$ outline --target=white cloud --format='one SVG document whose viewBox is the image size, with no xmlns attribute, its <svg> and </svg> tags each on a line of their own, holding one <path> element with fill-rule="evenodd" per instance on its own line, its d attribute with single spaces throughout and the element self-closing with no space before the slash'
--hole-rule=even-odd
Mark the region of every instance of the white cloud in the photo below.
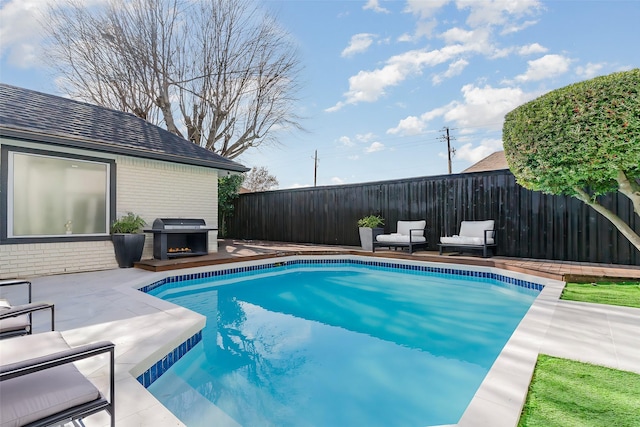
<svg viewBox="0 0 640 427">
<path fill-rule="evenodd" d="M 344 107 L 346 105 L 348 105 L 344 102 L 340 101 L 333 106 L 325 109 L 324 111 L 329 113 L 338 111 Z"/>
<path fill-rule="evenodd" d="M 369 48 L 373 42 L 375 35 L 367 33 L 360 33 L 352 36 L 349 45 L 342 51 L 341 56 L 344 57 L 349 57 L 359 53 L 365 52 Z"/>
<path fill-rule="evenodd" d="M 412 75 L 420 74 L 424 67 L 444 63 L 454 58 L 468 49 L 461 45 L 452 45 L 435 50 L 413 50 L 391 57 L 383 68 L 371 71 L 361 71 L 357 74 L 349 78 L 349 90 L 343 95 L 347 98 L 324 111 L 331 112 L 337 111 L 348 104 L 356 104 L 360 102 L 374 102 L 384 95 L 387 87 L 397 85 Z"/>
<path fill-rule="evenodd" d="M 7 62 L 15 66 L 25 68 L 43 66 L 41 49 L 45 36 L 41 23 L 52 24 L 46 21 L 46 16 L 49 5 L 60 6 L 55 0 L 5 0 L 0 2 L 1 6 L 0 11 L 0 55 L 7 57 Z M 108 0 L 78 0 L 77 3 L 91 6 L 104 4 Z"/>
<path fill-rule="evenodd" d="M 339 138 L 338 141 L 341 145 L 349 147 L 355 145 L 353 141 L 348 137 L 347 136 L 343 136 Z"/>
<path fill-rule="evenodd" d="M 295 183 L 288 187 L 287 187 L 288 189 L 303 188 L 311 187 L 313 185 L 309 184 L 303 184 Z"/>
<path fill-rule="evenodd" d="M 415 42 L 422 38 L 422 37 L 431 38 L 436 27 L 438 23 L 434 18 L 430 20 L 421 20 L 416 23 L 415 29 L 413 34 L 407 33 L 402 34 L 397 40 L 400 42 Z"/>
<path fill-rule="evenodd" d="M 454 107 L 458 103 L 455 101 L 453 101 L 448 104 L 444 106 L 436 108 L 425 113 L 420 116 L 422 120 L 427 122 L 439 117 L 443 116 Z"/>
<path fill-rule="evenodd" d="M 545 53 L 549 50 L 548 49 L 541 45 L 537 43 L 533 43 L 528 45 L 520 47 L 518 50 L 518 54 L 524 56 L 534 54 Z"/>
<path fill-rule="evenodd" d="M 445 120 L 456 122 L 458 127 L 484 127 L 499 130 L 502 126 L 504 115 L 518 106 L 534 98 L 536 94 L 526 93 L 517 87 L 496 88 L 486 85 L 483 87 L 478 87 L 469 83 L 461 89 L 464 99 L 464 103 L 456 103 L 450 104 L 450 108 L 444 115 Z"/>
<path fill-rule="evenodd" d="M 358 155 L 353 155 L 346 157 L 350 160 L 357 160 L 361 157 Z"/>
<path fill-rule="evenodd" d="M 370 133 L 362 134 L 358 134 L 355 136 L 356 140 L 360 141 L 361 142 L 368 142 L 374 139 L 375 137 L 375 135 L 373 133 L 369 132 Z"/>
<path fill-rule="evenodd" d="M 383 144 L 379 142 L 373 142 L 370 146 L 365 149 L 366 154 L 367 153 L 371 153 L 384 150 L 385 148 L 384 144 Z"/>
<path fill-rule="evenodd" d="M 535 25 L 538 21 L 533 20 L 529 20 L 522 23 L 523 24 L 518 24 L 506 25 L 500 33 L 502 35 L 510 34 L 513 33 L 518 32 L 528 27 Z"/>
<path fill-rule="evenodd" d="M 398 126 L 387 130 L 387 134 L 399 134 L 403 136 L 410 136 L 417 135 L 423 133 L 424 129 L 426 125 L 426 122 L 415 116 L 408 116 L 407 118 L 400 120 Z"/>
<path fill-rule="evenodd" d="M 587 79 L 597 76 L 600 72 L 608 63 L 587 63 L 586 66 L 578 66 L 576 69 L 576 74 L 581 77 Z"/>
<path fill-rule="evenodd" d="M 437 74 L 431 79 L 434 85 L 440 84 L 444 79 L 447 79 L 457 75 L 460 75 L 464 69 L 470 63 L 464 59 L 460 59 L 449 64 L 449 68 L 443 73 Z"/>
<path fill-rule="evenodd" d="M 535 60 L 527 61 L 528 67 L 527 71 L 523 74 L 516 76 L 515 79 L 522 82 L 531 81 L 537 81 L 556 76 L 564 73 L 568 71 L 571 60 L 561 55 L 555 54 L 549 54 Z"/>
<path fill-rule="evenodd" d="M 469 15 L 466 21 L 471 27 L 479 27 L 489 25 L 502 25 L 509 24 L 510 19 L 529 15 L 537 11 L 543 7 L 539 0 L 487 0 L 483 1 L 473 0 L 456 0 L 457 9 L 470 9 Z"/>
<path fill-rule="evenodd" d="M 407 0 L 406 6 L 404 10 L 406 13 L 410 13 L 418 16 L 423 19 L 431 17 L 440 9 L 452 0 L 431 0 L 427 1 L 421 0 Z"/>
<path fill-rule="evenodd" d="M 15 66 L 24 68 L 41 65 L 38 52 L 39 47 L 44 37 L 40 23 L 43 19 L 46 8 L 46 3 L 39 0 L 12 0 L 3 4 L 0 13 L 2 21 L 0 28 L 0 53 L 7 56 L 8 62 Z"/>
<path fill-rule="evenodd" d="M 345 181 L 342 179 L 338 177 L 332 177 L 331 179 L 331 183 L 334 185 L 340 185 L 344 184 Z"/>
<path fill-rule="evenodd" d="M 497 139 L 483 139 L 479 145 L 474 147 L 472 143 L 468 143 L 456 149 L 455 155 L 455 159 L 465 160 L 473 164 L 483 159 L 493 153 L 497 151 L 503 150 L 503 144 L 501 140 Z"/>
<path fill-rule="evenodd" d="M 389 10 L 388 10 L 384 8 L 379 5 L 379 0 L 368 0 L 366 4 L 363 6 L 363 10 L 372 10 L 377 13 L 389 13 Z"/>
<path fill-rule="evenodd" d="M 443 39 L 447 45 L 456 45 L 456 44 L 464 46 L 464 52 L 472 52 L 486 54 L 493 54 L 497 49 L 491 44 L 491 32 L 489 28 L 482 28 L 471 30 L 467 30 L 457 27 L 453 27 L 441 34 L 439 37 Z"/>
<path fill-rule="evenodd" d="M 527 93 L 516 87 L 494 88 L 488 85 L 480 87 L 468 83 L 461 89 L 464 101 L 453 101 L 448 104 L 426 112 L 419 117 L 409 116 L 399 122 L 398 126 L 387 130 L 388 134 L 414 135 L 425 129 L 430 121 L 438 117 L 443 117 L 446 122 L 455 122 L 461 133 L 465 133 L 465 127 L 480 127 L 492 130 L 498 130 L 502 127 L 504 115 L 518 106 L 534 98 L 538 93 Z"/>
<path fill-rule="evenodd" d="M 397 41 L 402 42 L 410 42 L 414 40 L 414 38 L 411 34 L 407 33 L 405 33 L 403 34 L 397 38 Z"/>
</svg>

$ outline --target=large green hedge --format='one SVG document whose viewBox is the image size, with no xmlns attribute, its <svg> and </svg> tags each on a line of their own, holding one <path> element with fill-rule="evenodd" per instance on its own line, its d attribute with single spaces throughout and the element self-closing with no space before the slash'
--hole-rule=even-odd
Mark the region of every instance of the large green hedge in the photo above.
<svg viewBox="0 0 640 427">
<path fill-rule="evenodd" d="M 575 195 L 581 190 L 593 197 L 618 190 L 618 175 L 621 170 L 629 181 L 637 183 L 640 178 L 640 68 L 588 80 L 555 90 L 516 108 L 506 115 L 503 130 L 503 142 L 508 163 L 519 184 L 529 189 L 555 194 Z"/>
</svg>

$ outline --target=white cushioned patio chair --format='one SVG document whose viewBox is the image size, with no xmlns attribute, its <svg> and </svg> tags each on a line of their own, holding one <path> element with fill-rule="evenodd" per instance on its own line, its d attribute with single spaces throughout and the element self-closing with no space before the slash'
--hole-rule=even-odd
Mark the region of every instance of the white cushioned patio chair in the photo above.
<svg viewBox="0 0 640 427">
<path fill-rule="evenodd" d="M 12 305 L 7 299 L 0 299 L 0 338 L 4 338 L 21 335 L 31 334 L 33 331 L 33 322 L 32 313 L 44 310 L 50 310 L 51 314 L 51 330 L 54 331 L 54 304 L 40 302 L 32 303 L 31 298 L 31 282 L 18 279 L 12 279 L 10 280 L 0 280 L 0 288 L 26 285 L 27 289 L 27 303 L 20 305 Z"/>
<path fill-rule="evenodd" d="M 71 348 L 59 332 L 53 331 L 6 339 L 0 345 L 0 427 L 37 426 L 57 425 L 78 420 L 103 410 L 107 411 L 111 417 L 111 427 L 115 427 L 114 384 L 114 344 L 106 341 Z M 97 356 L 105 353 L 110 353 L 110 397 L 108 401 L 89 380 L 72 363 L 84 359 Z"/>
<path fill-rule="evenodd" d="M 410 254 L 419 246 L 426 247 L 427 240 L 424 234 L 426 226 L 426 220 L 420 220 L 418 221 L 397 221 L 396 233 L 378 235 L 373 243 L 373 251 L 375 252 L 376 247 L 387 247 L 397 249 L 398 247 L 403 248 L 408 248 Z"/>
<path fill-rule="evenodd" d="M 496 248 L 495 229 L 495 220 L 486 220 L 484 221 L 462 221 L 458 235 L 441 237 L 439 247 L 439 252 L 441 256 L 444 249 L 453 249 L 459 252 L 467 250 L 482 250 L 483 255 L 486 259 L 489 249 Z"/>
</svg>

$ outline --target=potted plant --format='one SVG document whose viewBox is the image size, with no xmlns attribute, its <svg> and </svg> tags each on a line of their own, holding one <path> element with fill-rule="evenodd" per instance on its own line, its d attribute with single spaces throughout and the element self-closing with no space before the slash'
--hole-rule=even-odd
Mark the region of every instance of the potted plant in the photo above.
<svg viewBox="0 0 640 427">
<path fill-rule="evenodd" d="M 112 238 L 116 259 L 120 268 L 128 268 L 133 267 L 134 263 L 140 261 L 144 246 L 145 234 L 140 232 L 142 228 L 146 223 L 139 215 L 129 212 L 115 221 L 114 221 L 111 227 Z"/>
<path fill-rule="evenodd" d="M 384 229 L 380 226 L 384 226 L 384 219 L 377 215 L 369 215 L 358 220 L 358 224 L 361 244 L 362 249 L 368 251 L 373 251 L 373 243 L 376 236 L 384 233 Z"/>
</svg>

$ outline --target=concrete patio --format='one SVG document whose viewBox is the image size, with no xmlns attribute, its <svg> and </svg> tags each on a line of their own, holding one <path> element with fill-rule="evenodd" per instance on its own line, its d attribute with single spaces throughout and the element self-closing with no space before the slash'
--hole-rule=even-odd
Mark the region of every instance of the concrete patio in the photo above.
<svg viewBox="0 0 640 427">
<path fill-rule="evenodd" d="M 204 317 L 137 291 L 137 287 L 176 273 L 166 271 L 184 267 L 193 272 L 204 271 L 220 264 L 255 261 L 269 257 L 282 257 L 293 254 L 328 254 L 368 255 L 356 248 L 264 242 L 220 241 L 220 251 L 198 260 L 150 261 L 144 267 L 159 271 L 149 271 L 141 268 L 123 269 L 32 278 L 34 301 L 48 301 L 56 304 L 56 327 L 72 345 L 107 339 L 116 343 L 116 405 L 118 426 L 164 426 L 183 425 L 137 382 L 135 377 L 181 342 L 189 338 L 204 326 Z M 394 251 L 379 251 L 374 256 L 459 264 L 477 267 L 498 267 L 517 274 L 536 275 L 549 283 L 549 290 L 523 321 L 519 329 L 490 373 L 467 411 L 458 426 L 497 426 L 489 418 L 498 415 L 502 420 L 499 425 L 513 426 L 517 420 L 518 394 L 525 392 L 530 376 L 531 353 L 523 357 L 522 348 L 534 349 L 546 354 L 573 359 L 640 373 L 640 309 L 571 302 L 557 300 L 563 286 L 554 283 L 566 277 L 629 279 L 640 279 L 640 267 L 600 265 L 500 258 L 485 259 L 466 256 L 440 256 L 433 252 L 417 252 L 412 255 Z M 103 391 L 108 384 L 102 359 L 79 365 Z M 107 425 L 107 415 L 97 414 L 85 420 L 87 426 Z M 37 331 L 47 330 L 47 319 L 44 313 L 42 318 L 36 317 Z M 229 418 L 217 425 L 232 426 L 238 425 Z M 523 358 L 528 360 L 524 367 Z"/>
</svg>

